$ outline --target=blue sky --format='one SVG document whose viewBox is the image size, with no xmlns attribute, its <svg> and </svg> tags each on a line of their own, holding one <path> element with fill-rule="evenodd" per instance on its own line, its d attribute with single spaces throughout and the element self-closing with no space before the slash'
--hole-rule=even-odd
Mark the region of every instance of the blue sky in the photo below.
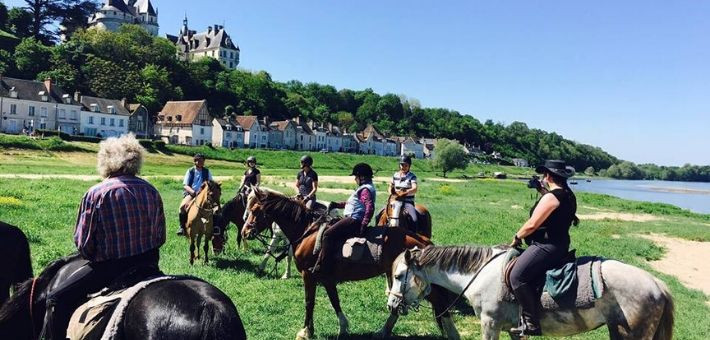
<svg viewBox="0 0 710 340">
<path fill-rule="evenodd" d="M 340 88 L 363 89 L 371 86 L 376 92 L 403 94 L 418 99 L 423 106 L 450 108 L 484 121 L 490 119 L 508 124 L 514 121 L 525 121 L 528 126 L 556 132 L 572 140 L 601 147 L 615 156 L 638 163 L 651 162 L 664 165 L 710 164 L 710 46 L 708 42 L 710 1 L 599 1 L 595 2 L 557 1 L 451 1 L 435 3 L 428 1 L 271 1 L 196 1 L 152 0 L 159 11 L 160 34 L 176 34 L 187 11 L 190 28 L 203 32 L 208 25 L 222 24 L 241 48 L 241 67 L 252 70 L 267 70 L 278 81 L 294 79 L 330 84 Z M 10 7 L 22 1 L 5 1 Z"/>
</svg>

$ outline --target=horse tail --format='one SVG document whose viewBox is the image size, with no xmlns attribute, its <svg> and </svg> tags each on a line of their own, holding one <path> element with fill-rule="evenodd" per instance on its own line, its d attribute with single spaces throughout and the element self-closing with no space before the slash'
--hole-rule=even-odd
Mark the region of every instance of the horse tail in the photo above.
<svg viewBox="0 0 710 340">
<path fill-rule="evenodd" d="M 659 288 L 661 289 L 663 298 L 665 303 L 663 311 L 660 320 L 653 338 L 655 340 L 668 340 L 672 339 L 673 334 L 674 318 L 674 304 L 672 296 L 666 284 L 659 280 L 654 278 L 656 281 Z"/>
</svg>

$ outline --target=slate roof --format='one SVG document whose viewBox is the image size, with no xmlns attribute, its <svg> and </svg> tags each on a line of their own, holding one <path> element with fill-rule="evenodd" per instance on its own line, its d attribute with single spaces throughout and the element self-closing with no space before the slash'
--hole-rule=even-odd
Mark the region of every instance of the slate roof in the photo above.
<svg viewBox="0 0 710 340">
<path fill-rule="evenodd" d="M 81 103 L 85 111 L 95 112 L 92 109 L 92 104 L 96 104 L 99 108 L 99 112 L 104 113 L 108 113 L 108 106 L 114 106 L 117 115 L 122 115 L 129 116 L 130 112 L 122 105 L 121 100 L 102 98 L 82 95 L 81 99 Z"/>
<path fill-rule="evenodd" d="M 17 98 L 19 99 L 35 101 L 42 101 L 42 97 L 39 93 L 43 91 L 47 92 L 48 90 L 43 82 L 5 77 L 0 77 L 0 96 L 5 97 L 10 97 L 10 90 L 14 87 L 17 92 Z M 67 92 L 60 87 L 52 83 L 51 89 L 51 93 L 48 92 L 48 102 L 55 103 L 63 103 L 62 98 Z M 76 105 L 76 104 L 72 98 L 72 103 Z"/>
</svg>

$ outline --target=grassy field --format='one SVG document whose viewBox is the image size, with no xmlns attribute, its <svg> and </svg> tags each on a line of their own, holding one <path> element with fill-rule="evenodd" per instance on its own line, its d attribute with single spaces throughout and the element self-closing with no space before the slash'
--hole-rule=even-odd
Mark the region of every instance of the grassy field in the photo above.
<svg viewBox="0 0 710 340">
<path fill-rule="evenodd" d="M 233 229 L 226 253 L 217 257 L 208 265 L 188 266 L 188 241 L 173 234 L 178 222 L 176 213 L 181 194 L 181 183 L 169 178 L 155 178 L 150 181 L 160 190 L 164 201 L 169 229 L 167 243 L 161 248 L 161 267 L 167 273 L 182 273 L 198 276 L 216 285 L 230 296 L 238 308 L 250 339 L 292 339 L 301 327 L 303 320 L 303 292 L 300 278 L 279 281 L 280 274 L 273 273 L 261 279 L 255 272 L 260 256 L 258 244 L 252 242 L 252 251 L 235 250 Z M 617 259 L 644 268 L 668 283 L 676 302 L 676 339 L 700 339 L 710 337 L 710 308 L 703 293 L 685 288 L 676 278 L 652 271 L 646 261 L 661 258 L 664 249 L 636 235 L 653 232 L 694 240 L 710 241 L 709 215 L 694 214 L 668 205 L 627 201 L 603 195 L 579 193 L 580 214 L 594 214 L 602 210 L 635 213 L 648 213 L 660 216 L 662 220 L 650 222 L 584 221 L 572 231 L 573 245 L 580 255 L 594 254 Z M 428 206 L 432 213 L 434 225 L 434 241 L 438 244 L 498 244 L 508 242 L 512 234 L 525 220 L 535 197 L 522 181 L 470 180 L 458 183 L 445 183 L 423 178 L 418 201 Z M 26 180 L 0 178 L 0 219 L 23 228 L 30 240 L 36 272 L 56 258 L 71 253 L 75 247 L 70 239 L 81 195 L 96 182 L 72 180 Z M 369 338 L 370 333 L 379 330 L 387 316 L 384 276 L 366 281 L 342 284 L 339 288 L 344 310 L 351 323 L 351 332 L 357 337 Z M 95 174 L 93 152 L 77 152 L 3 149 L 0 154 L 1 173 Z M 419 312 L 400 318 L 394 333 L 403 338 L 421 339 L 439 336 L 429 309 L 424 308 Z M 182 175 L 191 162 L 188 155 L 149 154 L 144 174 Z M 315 317 L 316 333 L 319 338 L 335 338 L 338 323 L 323 289 L 319 289 Z M 298 154 L 276 155 L 282 158 L 277 162 L 269 160 L 269 153 L 261 153 L 256 157 L 273 167 L 264 166 L 263 172 L 291 178 L 294 172 L 290 166 L 280 168 L 273 166 L 279 162 L 291 164 L 297 160 Z M 456 325 L 464 338 L 480 338 L 478 319 L 464 311 L 456 314 Z M 236 175 L 244 169 L 241 164 L 228 161 L 209 161 L 213 171 L 220 175 Z M 607 331 L 603 328 L 571 339 L 608 339 Z M 225 198 L 236 189 L 237 177 L 223 183 Z M 322 193 L 318 198 L 326 200 L 344 200 L 346 195 Z M 344 170 L 323 168 L 321 175 L 342 174 Z M 343 188 L 345 184 L 323 182 L 322 187 Z M 76 144 L 83 150 L 95 150 L 95 145 Z M 381 194 L 377 198 L 379 207 L 387 198 Z M 383 183 L 377 183 L 379 192 L 385 192 Z M 388 165 L 387 174 L 394 170 Z"/>
</svg>

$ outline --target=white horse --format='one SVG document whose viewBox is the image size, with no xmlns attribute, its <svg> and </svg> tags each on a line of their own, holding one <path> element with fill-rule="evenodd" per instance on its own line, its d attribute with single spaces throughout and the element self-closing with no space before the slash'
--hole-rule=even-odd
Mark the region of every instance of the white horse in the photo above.
<svg viewBox="0 0 710 340">
<path fill-rule="evenodd" d="M 517 304 L 501 300 L 503 285 L 503 268 L 509 247 L 456 246 L 444 247 L 429 246 L 422 250 L 404 251 L 393 263 L 392 279 L 393 283 L 388 299 L 388 308 L 406 315 L 408 308 L 418 306 L 420 300 L 429 293 L 431 284 L 436 284 L 458 294 L 463 293 L 481 320 L 482 339 L 498 339 L 501 331 L 507 331 L 518 324 L 519 308 Z M 555 336 L 567 336 L 592 330 L 606 324 L 608 328 L 610 339 L 643 339 L 664 340 L 672 338 L 674 315 L 673 299 L 665 284 L 642 269 L 613 260 L 604 260 L 601 265 L 603 277 L 604 290 L 602 296 L 595 301 L 594 307 L 587 309 L 574 309 L 544 310 L 541 314 L 541 327 L 544 335 Z M 509 333 L 512 340 L 519 338 Z"/>
</svg>

